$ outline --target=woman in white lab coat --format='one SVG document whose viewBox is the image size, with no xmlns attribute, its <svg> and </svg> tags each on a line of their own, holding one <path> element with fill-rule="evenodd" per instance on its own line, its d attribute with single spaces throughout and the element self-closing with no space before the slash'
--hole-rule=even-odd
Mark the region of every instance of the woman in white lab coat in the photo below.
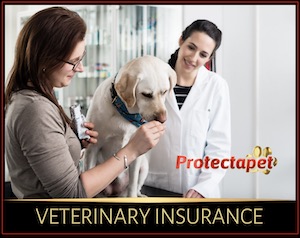
<svg viewBox="0 0 300 238">
<path fill-rule="evenodd" d="M 184 30 L 179 40 L 179 47 L 171 57 L 169 63 L 175 70 L 177 74 L 177 84 L 173 92 L 167 97 L 166 104 L 168 116 L 166 123 L 166 132 L 157 145 L 150 153 L 149 168 L 149 173 L 145 184 L 154 187 L 181 194 L 185 197 L 194 197 L 215 198 L 220 197 L 220 192 L 219 185 L 225 174 L 226 170 L 221 168 L 221 164 L 213 166 L 219 168 L 211 168 L 211 160 L 215 158 L 219 159 L 220 161 L 224 158 L 230 158 L 231 136 L 230 103 L 228 84 L 222 77 L 206 68 L 205 65 L 214 55 L 221 43 L 221 38 L 222 34 L 215 24 L 206 20 L 197 20 Z M 209 155 L 209 159 L 205 167 L 205 157 Z M 201 166 L 201 159 L 204 164 Z"/>
</svg>

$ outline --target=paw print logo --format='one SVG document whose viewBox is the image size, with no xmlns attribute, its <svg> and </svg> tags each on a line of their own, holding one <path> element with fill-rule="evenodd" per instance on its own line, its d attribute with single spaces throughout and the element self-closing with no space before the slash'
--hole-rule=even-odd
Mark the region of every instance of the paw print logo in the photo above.
<svg viewBox="0 0 300 238">
<path fill-rule="evenodd" d="M 245 155 L 248 160 L 252 160 L 256 161 L 252 164 L 254 164 L 250 171 L 251 172 L 255 173 L 256 172 L 261 172 L 267 175 L 268 174 L 270 173 L 272 168 L 276 166 L 278 163 L 278 159 L 273 156 L 272 155 L 272 151 L 270 147 L 266 147 L 262 150 L 263 149 L 259 146 L 255 146 L 253 149 L 252 154 Z"/>
</svg>

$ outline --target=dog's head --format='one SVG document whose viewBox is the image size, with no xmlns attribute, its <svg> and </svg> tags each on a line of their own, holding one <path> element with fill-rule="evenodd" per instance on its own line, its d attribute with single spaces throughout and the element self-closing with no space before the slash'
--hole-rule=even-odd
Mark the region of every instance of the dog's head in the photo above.
<svg viewBox="0 0 300 238">
<path fill-rule="evenodd" d="M 125 104 L 130 113 L 140 113 L 143 118 L 148 121 L 157 120 L 161 122 L 165 122 L 167 118 L 166 114 L 165 101 L 167 93 L 171 92 L 176 83 L 177 79 L 175 71 L 166 63 L 158 58 L 153 56 L 144 56 L 133 60 L 128 63 L 120 70 L 116 79 L 115 88 L 116 91 Z"/>
</svg>

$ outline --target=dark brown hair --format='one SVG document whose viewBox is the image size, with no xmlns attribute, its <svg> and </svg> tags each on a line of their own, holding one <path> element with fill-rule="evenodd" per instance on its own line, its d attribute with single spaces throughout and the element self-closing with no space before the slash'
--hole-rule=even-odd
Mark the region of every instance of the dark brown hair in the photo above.
<svg viewBox="0 0 300 238">
<path fill-rule="evenodd" d="M 66 59 L 70 57 L 77 44 L 84 39 L 86 32 L 86 25 L 83 19 L 75 12 L 62 7 L 52 7 L 40 11 L 35 14 L 27 21 L 19 34 L 16 45 L 14 63 L 9 75 L 5 95 L 5 101 L 6 107 L 10 102 L 13 93 L 23 89 L 30 89 L 36 91 L 50 100 L 58 107 L 62 116 L 67 123 L 70 123 L 70 120 L 58 102 L 54 94 L 53 87 L 47 76 L 64 65 L 65 63 L 58 59 Z M 33 86 L 28 85 L 29 80 Z"/>
</svg>

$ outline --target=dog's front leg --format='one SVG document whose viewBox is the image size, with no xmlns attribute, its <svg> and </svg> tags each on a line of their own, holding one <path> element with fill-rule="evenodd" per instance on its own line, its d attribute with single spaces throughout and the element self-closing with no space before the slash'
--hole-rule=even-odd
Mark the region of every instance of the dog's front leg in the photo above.
<svg viewBox="0 0 300 238">
<path fill-rule="evenodd" d="M 137 159 L 130 164 L 129 169 L 129 178 L 128 193 L 128 197 L 137 197 L 138 195 L 138 185 L 139 175 L 141 164 L 143 158 L 139 157 Z"/>
<path fill-rule="evenodd" d="M 142 186 L 143 186 L 148 174 L 149 170 L 149 162 L 147 158 L 146 158 L 143 154 L 141 158 L 140 156 L 141 164 L 141 165 L 139 174 L 137 190 L 137 196 L 140 197 L 147 197 L 147 196 L 141 193 Z"/>
<path fill-rule="evenodd" d="M 94 168 L 97 164 L 98 163 L 102 161 L 101 158 L 97 158 L 100 157 L 99 149 L 98 145 L 90 145 L 90 147 L 86 149 L 85 148 L 83 160 L 84 167 L 84 171 L 86 171 L 92 168 Z"/>
</svg>

